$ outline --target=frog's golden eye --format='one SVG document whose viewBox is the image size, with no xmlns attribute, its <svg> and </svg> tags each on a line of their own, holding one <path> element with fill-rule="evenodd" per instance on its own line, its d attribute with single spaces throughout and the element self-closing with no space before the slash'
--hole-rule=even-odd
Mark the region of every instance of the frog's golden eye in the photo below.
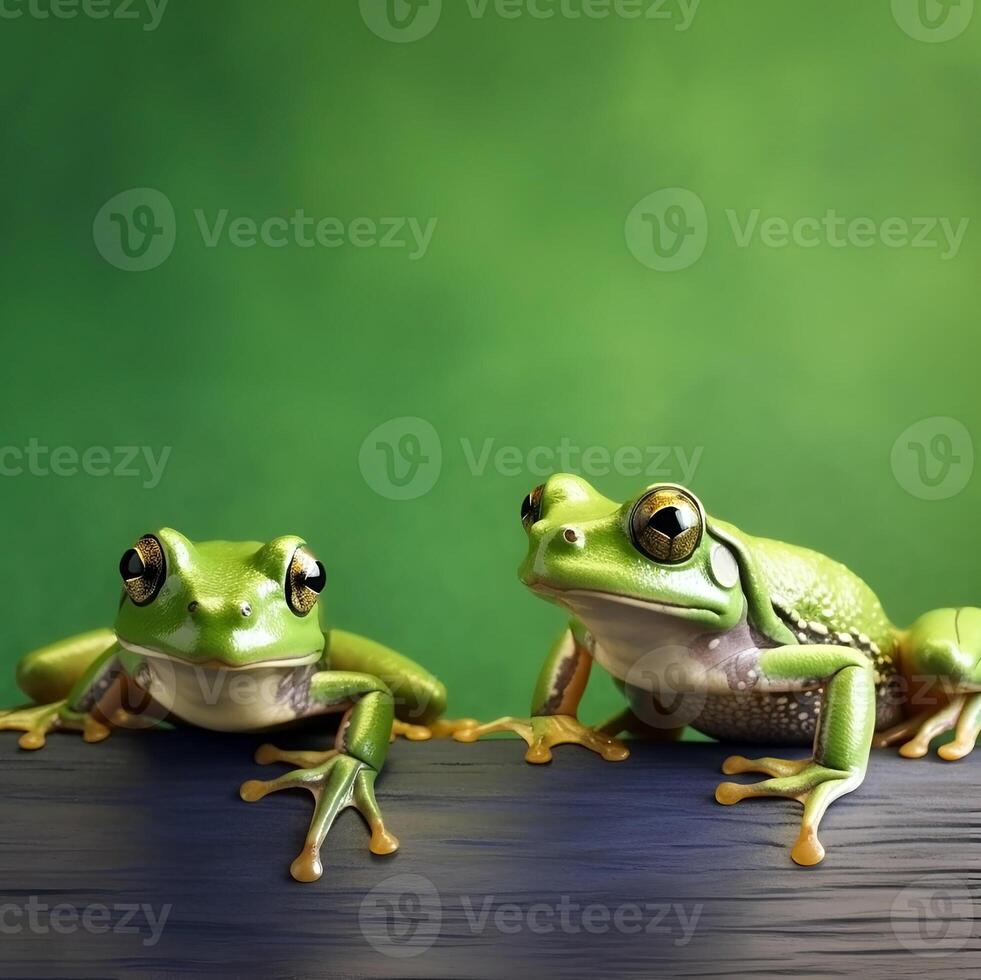
<svg viewBox="0 0 981 980">
<path fill-rule="evenodd" d="M 166 576 L 166 562 L 163 549 L 158 539 L 152 535 L 145 535 L 137 541 L 135 546 L 124 553 L 120 561 L 119 568 L 126 592 L 136 606 L 145 606 L 152 602 L 159 592 Z"/>
<path fill-rule="evenodd" d="M 639 499 L 632 510 L 630 518 L 631 536 L 636 547 L 648 557 L 660 563 L 673 564 L 689 559 L 699 545 L 704 524 L 701 507 L 695 497 L 676 487 L 659 487 L 651 490 Z"/>
<path fill-rule="evenodd" d="M 294 553 L 287 572 L 285 590 L 287 602 L 292 611 L 299 616 L 306 616 L 315 606 L 319 595 L 326 585 L 326 573 L 323 564 L 318 560 L 304 547 L 300 546 Z"/>
<path fill-rule="evenodd" d="M 538 486 L 523 499 L 521 506 L 521 521 L 526 530 L 529 528 L 541 518 L 541 502 L 544 489 L 544 484 Z"/>
</svg>

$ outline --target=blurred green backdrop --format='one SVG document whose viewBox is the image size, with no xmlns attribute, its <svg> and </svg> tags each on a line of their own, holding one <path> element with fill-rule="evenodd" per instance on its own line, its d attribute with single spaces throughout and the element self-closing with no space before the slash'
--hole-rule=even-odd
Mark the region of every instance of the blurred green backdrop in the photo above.
<svg viewBox="0 0 981 980">
<path fill-rule="evenodd" d="M 329 567 L 328 618 L 394 645 L 436 670 L 450 687 L 453 713 L 524 713 L 540 662 L 563 616 L 524 592 L 514 575 L 524 547 L 518 505 L 560 446 L 598 447 L 571 465 L 619 498 L 660 477 L 689 480 L 710 511 L 749 530 L 820 548 L 863 573 L 900 623 L 935 605 L 981 602 L 981 486 L 972 476 L 970 436 L 981 425 L 978 246 L 978 22 L 939 42 L 910 29 L 903 3 L 676 2 L 607 6 L 610 17 L 573 16 L 583 0 L 526 7 L 460 0 L 418 8 L 366 2 L 173 0 L 155 17 L 143 1 L 130 8 L 141 18 L 42 17 L 9 0 L 0 27 L 3 90 L 2 509 L 3 701 L 16 701 L 12 666 L 29 647 L 113 620 L 119 555 L 140 532 L 168 523 L 196 539 L 304 534 Z M 269 226 L 276 242 L 242 247 L 250 229 L 234 219 L 290 218 L 300 212 L 325 225 L 325 244 L 301 245 L 286 225 Z M 139 475 L 103 475 L 101 450 L 127 446 L 170 454 L 157 483 L 143 455 L 127 466 Z M 662 188 L 682 188 L 666 204 L 700 201 L 705 210 L 633 212 L 636 204 Z M 584 716 L 593 719 L 618 702 L 608 678 L 594 676 Z M 603 457 L 630 446 L 661 471 L 648 477 Z M 935 469 L 920 477 L 911 440 L 928 448 Z M 141 253 L 141 204 L 153 206 L 149 249 Z M 780 222 L 803 218 L 796 240 L 780 247 Z M 31 446 L 70 447 L 57 459 L 26 456 Z M 860 226 L 820 231 L 830 210 Z M 940 218 L 965 231 L 956 247 L 945 241 Z M 410 232 L 437 219 L 430 240 L 417 247 Z M 71 456 L 89 450 L 87 472 L 72 473 Z M 680 227 L 685 251 L 673 254 L 669 236 Z"/>
</svg>

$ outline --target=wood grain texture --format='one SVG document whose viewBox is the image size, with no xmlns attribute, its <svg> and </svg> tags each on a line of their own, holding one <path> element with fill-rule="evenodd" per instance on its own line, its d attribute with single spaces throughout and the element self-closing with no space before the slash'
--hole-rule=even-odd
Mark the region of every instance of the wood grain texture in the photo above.
<svg viewBox="0 0 981 980">
<path fill-rule="evenodd" d="M 314 885 L 298 885 L 287 876 L 311 811 L 307 794 L 281 793 L 249 806 L 236 797 L 240 781 L 272 772 L 250 761 L 259 738 L 180 731 L 118 734 L 99 746 L 57 734 L 42 753 L 21 752 L 12 735 L 0 738 L 0 976 L 202 975 L 288 977 L 839 977 L 976 977 L 981 975 L 981 924 L 975 921 L 981 889 L 981 814 L 977 800 L 978 759 L 951 764 L 875 752 L 866 785 L 831 808 L 822 833 L 829 857 L 818 869 L 799 869 L 788 860 L 800 807 L 782 800 L 753 800 L 725 809 L 712 798 L 722 759 L 733 750 L 760 755 L 759 748 L 707 744 L 635 745 L 629 761 L 611 765 L 577 748 L 559 749 L 550 767 L 526 766 L 518 742 L 396 744 L 379 787 L 379 800 L 403 849 L 393 858 L 371 857 L 361 819 L 345 813 L 327 841 L 324 878 Z M 155 945 L 141 912 L 139 933 L 30 928 L 25 910 L 33 895 L 35 904 L 86 906 L 150 905 L 156 917 L 169 905 L 169 916 Z M 319 740 L 294 732 L 280 743 L 309 746 Z"/>
</svg>

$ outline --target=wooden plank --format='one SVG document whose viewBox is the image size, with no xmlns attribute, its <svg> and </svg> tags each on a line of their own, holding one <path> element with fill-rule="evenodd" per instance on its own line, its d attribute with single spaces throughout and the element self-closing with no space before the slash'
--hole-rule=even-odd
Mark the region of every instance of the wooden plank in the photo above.
<svg viewBox="0 0 981 980">
<path fill-rule="evenodd" d="M 397 744 L 378 790 L 387 819 L 403 846 L 394 858 L 372 857 L 360 819 L 345 813 L 328 840 L 325 878 L 313 885 L 294 884 L 287 871 L 305 830 L 311 802 L 304 793 L 281 793 L 249 806 L 236 797 L 240 781 L 270 773 L 250 761 L 259 738 L 179 731 L 117 734 L 101 745 L 87 745 L 71 735 L 55 735 L 41 753 L 19 752 L 10 734 L 0 739 L 0 976 L 91 976 L 191 974 L 351 977 L 757 977 L 761 976 L 976 977 L 981 975 L 981 928 L 975 920 L 981 880 L 981 815 L 977 801 L 977 762 L 904 761 L 891 752 L 875 752 L 866 785 L 831 808 L 822 834 L 829 856 L 820 868 L 799 869 L 788 860 L 800 808 L 784 801 L 753 800 L 725 809 L 711 798 L 722 758 L 732 750 L 760 755 L 759 749 L 708 744 L 636 745 L 629 761 L 610 765 L 578 748 L 559 749 L 550 767 L 524 765 L 518 742 Z M 101 930 L 83 929 L 77 918 L 87 907 Z M 293 732 L 281 743 L 307 746 L 318 740 Z M 68 903 L 57 923 L 38 908 Z M 123 926 L 124 907 L 149 907 Z"/>
</svg>

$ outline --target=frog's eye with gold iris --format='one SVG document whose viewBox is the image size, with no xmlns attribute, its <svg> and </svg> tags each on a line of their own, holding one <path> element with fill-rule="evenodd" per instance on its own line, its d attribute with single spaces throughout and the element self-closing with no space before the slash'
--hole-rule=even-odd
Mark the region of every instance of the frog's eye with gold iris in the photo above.
<svg viewBox="0 0 981 980">
<path fill-rule="evenodd" d="M 541 504 L 544 488 L 544 484 L 538 486 L 523 499 L 521 506 L 521 521 L 526 530 L 530 528 L 536 522 L 541 519 Z"/>
<path fill-rule="evenodd" d="M 156 537 L 148 534 L 140 538 L 133 548 L 128 549 L 120 560 L 119 569 L 127 595 L 136 606 L 145 606 L 152 602 L 159 592 L 166 577 L 166 561 L 162 546 Z"/>
<path fill-rule="evenodd" d="M 294 553 L 287 572 L 285 590 L 287 602 L 292 611 L 299 616 L 305 616 L 313 609 L 319 596 L 326 584 L 326 573 L 323 564 L 312 555 L 304 546 L 299 546 Z"/>
<path fill-rule="evenodd" d="M 657 487 L 649 491 L 638 500 L 631 513 L 630 522 L 632 540 L 637 548 L 648 557 L 660 563 L 673 564 L 685 561 L 694 553 L 701 539 L 704 524 L 701 507 L 696 498 L 678 487 Z"/>
</svg>

